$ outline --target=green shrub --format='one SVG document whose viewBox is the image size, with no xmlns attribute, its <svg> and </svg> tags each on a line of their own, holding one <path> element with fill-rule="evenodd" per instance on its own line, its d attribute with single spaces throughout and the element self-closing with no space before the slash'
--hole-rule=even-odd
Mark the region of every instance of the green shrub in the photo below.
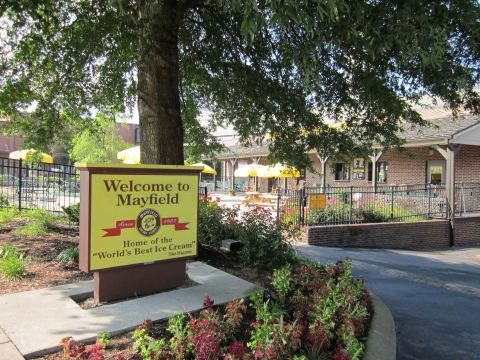
<svg viewBox="0 0 480 360">
<path fill-rule="evenodd" d="M 96 343 L 101 345 L 105 348 L 110 344 L 111 340 L 111 334 L 107 331 L 101 331 L 97 336 L 97 338 Z"/>
<path fill-rule="evenodd" d="M 385 207 L 385 205 L 372 202 L 366 204 L 362 207 L 361 212 L 363 217 L 366 222 L 387 222 L 390 218 L 390 210 Z"/>
<path fill-rule="evenodd" d="M 341 202 L 335 203 L 326 205 L 328 206 L 323 210 L 314 210 L 309 213 L 307 221 L 308 225 L 327 224 L 344 223 L 349 221 L 350 217 L 350 213 L 349 206 Z"/>
<path fill-rule="evenodd" d="M 68 261 L 74 262 L 78 262 L 79 258 L 79 250 L 78 246 L 73 246 L 64 250 L 57 256 L 57 260 L 61 261 L 70 262 Z"/>
<path fill-rule="evenodd" d="M 260 208 L 257 208 L 243 213 L 238 228 L 238 240 L 242 242 L 244 246 L 240 252 L 240 259 L 244 265 L 268 269 L 280 267 L 297 260 L 296 254 L 291 245 L 291 240 L 294 236 L 294 229 L 284 224 L 277 224 L 275 219 L 268 210 Z"/>
<path fill-rule="evenodd" d="M 26 261 L 23 253 L 19 253 L 13 245 L 8 244 L 0 246 L 0 272 L 9 280 L 14 280 L 19 279 L 24 276 L 25 271 Z"/>
<path fill-rule="evenodd" d="M 80 204 L 74 204 L 76 205 L 71 205 L 67 207 L 61 207 L 64 212 L 69 222 L 79 225 L 80 215 Z"/>
<path fill-rule="evenodd" d="M 216 202 L 206 201 L 200 201 L 200 214 L 198 230 L 198 239 L 200 243 L 218 247 L 220 246 L 222 240 L 236 238 L 236 235 L 238 224 L 237 218 L 238 214 L 238 208 L 229 208 L 218 205 Z"/>
</svg>

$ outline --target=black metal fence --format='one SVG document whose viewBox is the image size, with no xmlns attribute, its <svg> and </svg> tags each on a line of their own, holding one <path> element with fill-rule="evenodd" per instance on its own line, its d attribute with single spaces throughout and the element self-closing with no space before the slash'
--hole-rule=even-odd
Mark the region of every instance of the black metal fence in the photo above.
<svg viewBox="0 0 480 360">
<path fill-rule="evenodd" d="M 297 225 L 325 225 L 401 221 L 418 221 L 436 218 L 447 218 L 447 205 L 444 186 L 426 185 L 388 186 L 380 186 L 375 190 L 371 187 L 329 187 L 325 188 L 315 187 L 308 187 L 298 190 L 287 191 L 282 197 L 278 216 L 285 222 Z M 322 209 L 312 208 L 312 201 L 320 194 L 324 194 Z"/>
<path fill-rule="evenodd" d="M 455 196 L 456 200 L 455 215 L 460 216 L 467 213 L 476 212 L 480 212 L 480 183 L 462 183 L 460 184 L 456 184 L 456 192 Z"/>
<path fill-rule="evenodd" d="M 74 166 L 57 164 L 48 164 L 42 163 L 35 165 L 29 164 L 22 160 L 18 160 L 5 158 L 0 158 L 0 206 L 5 207 L 14 207 L 20 209 L 43 209 L 55 213 L 63 213 L 62 208 L 79 203 L 80 199 L 80 192 L 79 173 Z"/>
<path fill-rule="evenodd" d="M 80 179 L 79 172 L 73 165 L 49 164 L 41 163 L 37 165 L 32 165 L 22 160 L 3 158 L 0 157 L 0 207 L 13 207 L 19 209 L 41 209 L 58 214 L 63 213 L 63 208 L 80 203 Z M 199 187 L 199 198 L 204 199 L 208 198 L 208 191 L 207 187 Z"/>
</svg>

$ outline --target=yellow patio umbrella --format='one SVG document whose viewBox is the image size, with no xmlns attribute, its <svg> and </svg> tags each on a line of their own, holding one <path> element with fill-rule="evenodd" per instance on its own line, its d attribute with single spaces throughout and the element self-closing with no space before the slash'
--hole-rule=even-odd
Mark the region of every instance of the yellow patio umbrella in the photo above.
<svg viewBox="0 0 480 360">
<path fill-rule="evenodd" d="M 300 177 L 300 173 L 296 168 L 278 163 L 273 166 L 268 167 L 266 171 L 258 176 L 268 178 L 296 178 Z"/>
<path fill-rule="evenodd" d="M 267 166 L 266 166 L 253 163 L 251 164 L 241 166 L 237 169 L 234 172 L 234 176 L 237 177 L 253 177 L 260 176 L 267 170 Z"/>
<path fill-rule="evenodd" d="M 24 160 L 30 155 L 32 155 L 37 151 L 33 149 L 24 149 L 22 150 L 18 150 L 10 153 L 9 156 L 10 159 L 15 159 L 20 160 L 20 159 Z M 52 156 L 45 153 L 41 153 L 41 162 L 51 164 L 53 163 L 53 158 Z"/>
<path fill-rule="evenodd" d="M 136 146 L 134 147 L 128 148 L 117 153 L 117 159 L 122 160 L 123 163 L 128 164 L 140 164 L 140 146 Z"/>
<path fill-rule="evenodd" d="M 209 166 L 209 165 L 202 163 L 196 163 L 191 166 L 194 166 L 203 167 L 202 173 L 215 175 L 217 174 L 216 170 Z"/>
</svg>

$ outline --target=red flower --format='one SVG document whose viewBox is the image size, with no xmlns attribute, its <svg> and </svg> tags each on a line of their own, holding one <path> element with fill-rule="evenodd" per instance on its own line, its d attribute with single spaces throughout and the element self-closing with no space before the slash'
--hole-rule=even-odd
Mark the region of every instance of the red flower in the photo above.
<svg viewBox="0 0 480 360">
<path fill-rule="evenodd" d="M 246 354 L 247 350 L 246 346 L 242 343 L 238 341 L 234 341 L 228 348 L 228 351 L 233 355 L 235 359 L 242 359 L 245 354 Z"/>
<path fill-rule="evenodd" d="M 205 297 L 203 303 L 203 307 L 211 308 L 214 304 L 214 300 L 212 300 L 208 295 L 206 296 Z"/>
</svg>

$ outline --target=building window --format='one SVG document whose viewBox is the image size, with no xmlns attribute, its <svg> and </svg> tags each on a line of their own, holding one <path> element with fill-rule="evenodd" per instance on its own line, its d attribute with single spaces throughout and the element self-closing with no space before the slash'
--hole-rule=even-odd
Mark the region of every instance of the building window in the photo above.
<svg viewBox="0 0 480 360">
<path fill-rule="evenodd" d="M 388 175 L 388 162 L 377 162 L 376 165 L 376 174 L 377 182 L 380 183 L 387 183 Z M 370 161 L 368 164 L 368 181 L 371 182 L 373 177 L 372 172 L 372 164 Z"/>
<path fill-rule="evenodd" d="M 349 180 L 350 176 L 350 170 L 348 165 L 344 163 L 336 163 L 335 166 L 335 180 L 338 181 Z"/>
<path fill-rule="evenodd" d="M 135 128 L 134 139 L 134 141 L 135 145 L 139 145 L 140 143 L 140 128 Z"/>
</svg>

